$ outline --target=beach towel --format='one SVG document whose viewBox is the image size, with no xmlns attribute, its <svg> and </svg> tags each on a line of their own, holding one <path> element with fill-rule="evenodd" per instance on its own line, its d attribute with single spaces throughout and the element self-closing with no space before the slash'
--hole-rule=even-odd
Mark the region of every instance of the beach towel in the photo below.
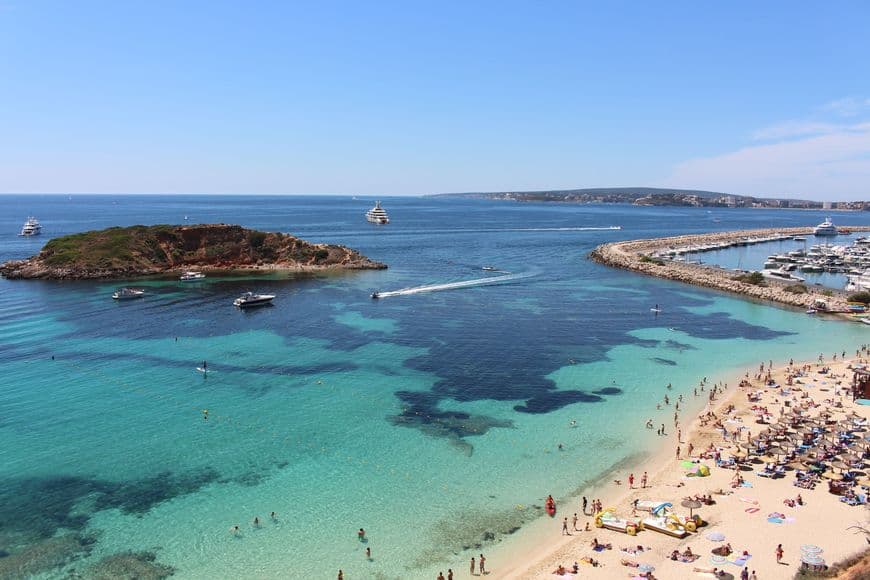
<svg viewBox="0 0 870 580">
<path fill-rule="evenodd" d="M 597 552 L 601 552 L 605 550 L 607 548 L 603 545 L 599 545 L 599 546 L 593 548 L 593 550 Z"/>
<path fill-rule="evenodd" d="M 751 557 L 751 555 L 744 556 L 742 555 L 733 560 L 728 562 L 731 564 L 742 568 Z"/>
</svg>

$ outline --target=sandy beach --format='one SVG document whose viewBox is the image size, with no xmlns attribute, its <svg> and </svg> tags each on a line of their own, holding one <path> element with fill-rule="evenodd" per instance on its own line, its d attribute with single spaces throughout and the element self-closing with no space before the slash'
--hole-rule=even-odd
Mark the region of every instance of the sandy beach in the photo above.
<svg viewBox="0 0 870 580">
<path fill-rule="evenodd" d="M 783 361 L 765 361 L 763 372 L 757 367 L 718 385 L 698 383 L 697 395 L 708 400 L 711 389 L 722 390 L 696 418 L 680 417 L 682 439 L 678 444 L 673 420 L 667 423 L 661 451 L 634 470 L 634 485 L 629 487 L 629 472 L 616 474 L 598 497 L 605 509 L 613 508 L 617 516 L 634 520 L 651 516 L 647 511 L 633 509 L 634 502 L 671 503 L 674 514 L 683 519 L 690 511 L 680 503 L 687 497 L 710 496 L 714 503 L 692 510 L 704 520 L 704 525 L 681 539 L 646 528 L 633 537 L 621 532 L 596 528 L 591 506 L 582 514 L 580 505 L 559 505 L 557 515 L 548 524 L 540 545 L 527 552 L 516 552 L 504 562 L 492 562 L 491 578 L 602 578 L 633 577 L 650 568 L 655 578 L 713 577 L 713 568 L 738 579 L 744 567 L 759 578 L 792 578 L 802 567 L 802 557 L 811 552 L 830 566 L 861 554 L 869 545 L 864 533 L 852 526 L 869 527 L 870 513 L 865 505 L 849 505 L 829 491 L 829 473 L 837 480 L 843 469 L 829 468 L 813 487 L 795 486 L 797 470 L 806 470 L 806 455 L 797 455 L 787 462 L 782 443 L 782 456 L 750 453 L 741 445 L 760 435 L 773 425 L 799 408 L 803 420 L 793 421 L 798 427 L 785 432 L 785 436 L 819 436 L 819 430 L 835 431 L 848 417 L 849 425 L 860 425 L 870 420 L 870 408 L 851 401 L 852 365 L 866 363 L 867 352 L 852 352 L 833 360 L 832 352 L 810 363 Z M 774 478 L 758 475 L 780 456 L 785 464 L 782 475 Z M 717 467 L 714 452 L 724 461 L 746 455 L 738 472 L 732 467 Z M 669 404 L 662 403 L 662 409 L 673 411 L 679 396 L 662 387 L 662 396 L 669 394 Z M 687 562 L 671 559 L 674 549 L 683 554 L 689 548 L 694 555 Z M 728 556 L 717 556 L 711 550 L 729 545 L 734 551 Z M 826 424 L 809 421 L 828 410 L 831 414 Z M 592 548 L 593 539 L 613 547 L 599 551 Z M 864 469 L 859 470 L 858 482 L 870 484 Z M 702 464 L 709 470 L 709 476 L 695 476 Z M 659 436 L 660 420 L 650 430 L 650 436 Z M 783 556 L 778 564 L 775 551 L 781 543 Z M 645 470 L 649 474 L 646 489 L 640 484 Z M 580 517 L 575 532 L 572 517 L 576 511 Z M 867 431 L 854 431 L 854 439 L 861 439 Z M 556 573 L 560 564 L 567 570 L 563 577 Z M 744 482 L 737 485 L 734 473 L 739 473 Z M 579 565 L 579 574 L 571 573 L 576 561 Z M 562 532 L 566 516 L 569 535 Z M 819 445 L 833 441 L 816 438 Z M 817 434 L 807 430 L 816 424 Z M 867 494 L 858 484 L 854 490 Z M 794 502 L 800 494 L 802 505 Z"/>
</svg>

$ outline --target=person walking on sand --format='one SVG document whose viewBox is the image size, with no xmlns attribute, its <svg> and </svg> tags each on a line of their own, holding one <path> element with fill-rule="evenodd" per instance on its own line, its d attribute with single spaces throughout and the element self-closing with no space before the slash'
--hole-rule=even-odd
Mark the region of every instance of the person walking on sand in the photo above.
<svg viewBox="0 0 870 580">
<path fill-rule="evenodd" d="M 642 488 L 646 488 L 648 479 L 647 472 L 645 471 L 642 475 L 641 480 L 641 484 Z"/>
<path fill-rule="evenodd" d="M 578 517 L 576 513 L 574 513 L 573 518 L 573 530 L 575 531 L 579 531 L 577 527 Z"/>
<path fill-rule="evenodd" d="M 562 535 L 570 535 L 568 529 L 568 518 L 564 516 L 563 520 L 562 531 Z"/>
<path fill-rule="evenodd" d="M 582 511 L 585 515 L 587 511 L 588 501 L 585 495 L 582 498 Z"/>
<path fill-rule="evenodd" d="M 472 556 L 470 560 L 470 572 L 473 576 L 475 573 L 475 557 Z"/>
<path fill-rule="evenodd" d="M 680 447 L 678 444 L 676 447 L 676 459 L 679 459 L 680 457 Z"/>
<path fill-rule="evenodd" d="M 439 572 L 437 579 L 438 580 L 445 580 L 445 578 L 443 574 L 443 572 Z"/>
<path fill-rule="evenodd" d="M 485 558 L 483 554 L 479 554 L 479 570 L 481 575 L 486 575 L 485 564 Z"/>
<path fill-rule="evenodd" d="M 776 559 L 776 560 L 778 564 L 782 564 L 782 558 L 784 554 L 783 547 L 782 549 L 782 544 L 778 544 L 778 545 L 775 551 Z"/>
<path fill-rule="evenodd" d="M 447 580 L 454 580 L 452 569 L 448 569 Z"/>
<path fill-rule="evenodd" d="M 629 488 L 632 489 L 634 488 L 634 474 L 632 473 L 631 472 L 628 478 Z"/>
</svg>

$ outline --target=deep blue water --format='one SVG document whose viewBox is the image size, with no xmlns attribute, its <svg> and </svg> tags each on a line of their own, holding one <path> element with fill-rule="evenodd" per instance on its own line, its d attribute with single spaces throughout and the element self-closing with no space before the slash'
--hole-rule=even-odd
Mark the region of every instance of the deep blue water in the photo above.
<svg viewBox="0 0 870 580">
<path fill-rule="evenodd" d="M 464 551 L 523 525 L 538 514 L 513 508 L 534 505 L 544 488 L 566 496 L 619 462 L 650 448 L 634 428 L 654 409 L 662 383 L 690 386 L 712 366 L 731 368 L 765 358 L 855 343 L 863 329 L 840 324 L 834 345 L 818 328 L 838 323 L 808 319 L 800 313 L 598 266 L 585 258 L 593 246 L 608 241 L 707 231 L 817 224 L 823 212 L 634 207 L 611 205 L 528 204 L 436 198 L 386 198 L 389 226 L 371 226 L 362 216 L 374 201 L 337 197 L 183 196 L 74 196 L 0 196 L 0 260 L 29 257 L 50 237 L 116 225 L 177 223 L 226 223 L 293 234 L 311 241 L 345 244 L 389 265 L 389 270 L 294 277 L 214 278 L 188 286 L 169 279 L 142 282 L 149 292 L 145 299 L 118 304 L 109 298 L 117 282 L 0 281 L 0 457 L 0 548 L 11 555 L 0 559 L 0 570 L 26 570 L 52 577 L 67 573 L 96 574 L 94 566 L 123 566 L 111 556 L 127 551 L 147 552 L 188 578 L 248 572 L 257 578 L 277 569 L 291 575 L 316 577 L 322 563 L 354 572 L 359 546 L 341 544 L 360 518 L 381 534 L 380 558 L 354 576 L 418 577 L 439 562 L 464 559 Z M 524 276 L 504 283 L 372 300 L 369 293 L 483 278 L 483 264 Z M 551 451 L 565 437 L 573 437 L 557 461 L 583 466 L 584 478 L 548 473 L 534 449 Z M 228 540 L 228 526 L 276 510 L 293 519 Z M 234 296 L 247 289 L 276 293 L 274 307 L 242 312 L 230 306 Z M 413 518 L 426 522 L 416 533 L 403 533 L 408 512 L 389 508 L 399 497 L 419 504 Z M 45 235 L 27 240 L 15 235 L 29 214 L 43 222 Z M 584 426 L 569 435 L 554 433 L 552 427 L 577 416 Z M 864 224 L 864 214 L 836 214 L 837 225 Z M 192 369 L 206 359 L 212 372 L 206 381 Z M 282 552 L 286 541 L 300 547 L 293 559 Z M 464 521 L 444 533 L 444 521 Z M 485 476 L 475 467 L 483 460 L 489 465 Z M 649 312 L 654 303 L 664 308 L 658 317 Z"/>
</svg>

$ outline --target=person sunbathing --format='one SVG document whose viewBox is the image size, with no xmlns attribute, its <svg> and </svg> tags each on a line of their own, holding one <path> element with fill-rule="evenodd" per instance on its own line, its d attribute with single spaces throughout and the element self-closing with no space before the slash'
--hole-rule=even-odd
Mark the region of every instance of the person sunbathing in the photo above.
<svg viewBox="0 0 870 580">
<path fill-rule="evenodd" d="M 622 558 L 621 563 L 623 566 L 632 567 L 636 568 L 639 567 L 639 563 L 635 561 L 631 560 L 623 559 Z"/>
<path fill-rule="evenodd" d="M 584 563 L 592 565 L 593 567 L 597 567 L 601 564 L 598 561 L 589 556 L 585 556 L 587 557 L 583 557 L 580 561 Z"/>
<path fill-rule="evenodd" d="M 553 572 L 553 574 L 560 575 L 560 576 L 565 575 L 567 571 L 564 566 L 560 564 Z"/>
</svg>

